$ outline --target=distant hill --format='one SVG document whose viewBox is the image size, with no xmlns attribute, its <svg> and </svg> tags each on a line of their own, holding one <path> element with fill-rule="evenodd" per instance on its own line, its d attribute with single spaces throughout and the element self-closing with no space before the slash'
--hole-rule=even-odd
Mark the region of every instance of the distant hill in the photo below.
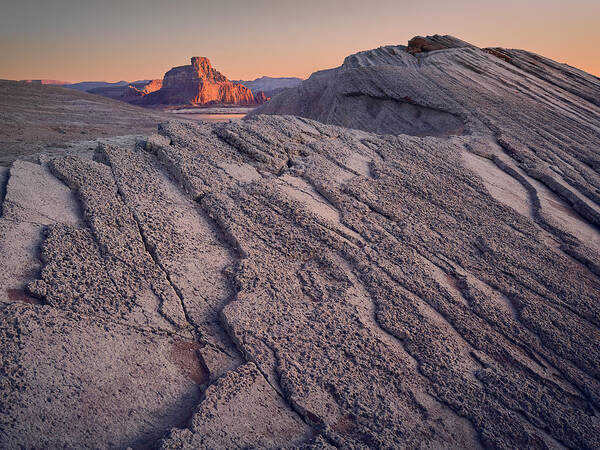
<svg viewBox="0 0 600 450">
<path fill-rule="evenodd" d="M 144 85 L 153 80 L 139 80 L 131 82 L 125 81 L 124 80 L 116 82 L 94 81 L 85 81 L 73 83 L 66 81 L 43 79 L 30 79 L 28 80 L 19 80 L 22 82 L 33 84 L 60 86 L 66 88 L 72 89 L 83 92 L 89 92 L 92 90 L 101 88 L 124 87 L 131 85 L 139 86 L 140 85 Z"/>
<path fill-rule="evenodd" d="M 266 96 L 270 98 L 283 90 L 297 86 L 304 80 L 294 77 L 270 77 L 264 76 L 251 81 L 239 80 L 232 82 L 241 84 L 247 87 L 255 94 L 262 91 Z"/>
<path fill-rule="evenodd" d="M 63 85 L 63 87 L 76 90 L 85 92 L 94 89 L 99 88 L 121 86 L 125 86 L 130 83 L 126 81 L 113 82 L 113 83 L 109 82 L 99 81 L 84 81 L 82 82 L 67 84 Z"/>
<path fill-rule="evenodd" d="M 87 89 L 88 93 L 99 95 L 110 98 L 119 100 L 128 101 L 130 96 L 129 92 L 133 90 L 139 91 L 143 91 L 144 88 L 157 80 L 142 80 L 129 83 L 125 82 L 111 83 L 113 84 L 108 83 L 94 88 Z"/>
<path fill-rule="evenodd" d="M 19 81 L 33 84 L 50 85 L 68 85 L 71 83 L 67 81 L 54 80 L 44 79 L 29 79 L 27 80 L 21 80 Z"/>
<path fill-rule="evenodd" d="M 62 87 L 73 89 L 86 92 L 90 92 L 92 90 L 101 88 L 124 87 L 133 84 L 133 85 L 146 84 L 152 80 L 139 80 L 133 82 L 123 81 L 115 82 L 91 81 L 87 81 L 70 84 L 63 85 Z"/>
<path fill-rule="evenodd" d="M 83 92 L 56 86 L 0 80 L 0 111 L 4 117 L 0 125 L 0 166 L 8 165 L 15 159 L 43 151 L 49 147 L 59 147 L 72 142 L 125 135 L 144 134 L 154 131 L 158 123 L 170 119 L 167 115 L 154 111 L 150 111 L 121 102 Z"/>
</svg>

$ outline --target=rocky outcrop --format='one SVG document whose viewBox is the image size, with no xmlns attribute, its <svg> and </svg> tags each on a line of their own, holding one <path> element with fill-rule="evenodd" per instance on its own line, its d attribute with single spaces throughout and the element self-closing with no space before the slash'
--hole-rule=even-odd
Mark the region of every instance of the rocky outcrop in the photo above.
<svg viewBox="0 0 600 450">
<path fill-rule="evenodd" d="M 362 128 L 377 127 L 382 108 L 397 127 L 409 116 L 414 134 L 377 134 L 293 116 L 255 115 L 230 124 L 170 120 L 160 125 L 157 133 L 131 145 L 99 144 L 94 155 L 42 156 L 39 164 L 17 162 L 0 177 L 0 342 L 0 448 L 250 448 L 600 448 L 600 256 L 600 108 L 582 97 L 590 85 L 572 80 L 568 90 L 472 46 L 408 53 L 405 48 L 386 47 L 349 56 L 341 69 L 322 72 L 300 86 L 313 106 L 346 101 L 330 82 L 335 76 L 356 106 Z M 465 128 L 447 136 L 456 122 Z"/>
<path fill-rule="evenodd" d="M 265 93 L 261 91 L 259 91 L 255 96 L 255 100 L 258 104 L 262 104 L 266 102 L 271 98 L 267 97 Z"/>
<path fill-rule="evenodd" d="M 160 89 L 162 85 L 162 79 L 155 79 L 123 84 L 117 83 L 111 85 L 92 88 L 86 91 L 90 93 L 134 104 L 138 104 L 141 98 L 150 93 Z"/>
<path fill-rule="evenodd" d="M 165 74 L 160 89 L 143 96 L 143 98 L 139 103 L 143 105 L 242 105 L 247 106 L 259 104 L 249 89 L 242 85 L 232 83 L 223 75 L 212 67 L 209 60 L 204 57 L 192 57 L 190 65 L 173 68 Z"/>
<path fill-rule="evenodd" d="M 411 39 L 408 43 L 406 50 L 409 53 L 414 55 L 420 53 L 453 48 L 470 47 L 471 44 L 450 36 L 445 36 L 435 35 L 426 37 L 418 36 Z"/>
<path fill-rule="evenodd" d="M 170 105 L 177 106 L 231 105 L 242 106 L 254 106 L 262 104 L 270 99 L 264 92 L 256 91 L 254 95 L 251 90 L 238 82 L 231 82 L 223 75 L 212 67 L 208 59 L 201 57 L 192 57 L 191 65 L 176 67 L 167 72 L 163 79 L 136 82 L 128 84 L 118 83 L 92 88 L 88 92 L 142 106 Z"/>
<path fill-rule="evenodd" d="M 132 103 L 138 103 L 139 99 L 153 92 L 160 90 L 162 87 L 162 79 L 155 79 L 141 86 L 137 87 L 134 85 L 129 85 L 124 88 L 124 92 L 119 99 Z"/>
<path fill-rule="evenodd" d="M 600 84 L 598 78 L 577 69 L 525 51 L 496 48 L 482 49 L 454 37 L 436 35 L 424 37 L 419 36 L 410 40 L 407 46 L 386 46 L 348 56 L 339 68 L 316 72 L 298 86 L 273 97 L 267 104 L 255 110 L 253 114 L 293 114 L 329 123 L 380 133 L 423 135 L 457 135 L 476 129 L 482 121 L 487 122 L 496 120 L 481 104 L 488 98 L 499 104 L 512 97 L 518 106 L 520 94 L 514 91 L 519 83 L 524 83 L 533 91 L 538 83 L 554 95 L 554 90 L 559 98 L 574 96 L 577 101 L 583 100 L 600 106 Z M 518 124 L 520 112 L 516 109 L 510 115 Z M 479 81 L 475 83 L 465 80 L 464 75 L 476 77 Z M 474 94 L 466 96 L 467 90 Z M 505 84 L 497 85 L 502 79 Z"/>
<path fill-rule="evenodd" d="M 163 81 L 160 79 L 153 79 L 155 80 L 150 80 L 141 90 L 144 94 L 145 95 L 149 94 L 149 93 L 157 91 L 161 89 Z"/>
</svg>

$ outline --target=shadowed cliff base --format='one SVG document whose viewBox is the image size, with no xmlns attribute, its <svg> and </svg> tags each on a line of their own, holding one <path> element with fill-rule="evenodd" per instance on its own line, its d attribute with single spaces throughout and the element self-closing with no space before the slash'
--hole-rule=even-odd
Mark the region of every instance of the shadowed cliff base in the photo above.
<svg viewBox="0 0 600 450">
<path fill-rule="evenodd" d="M 456 115 L 442 110 L 416 104 L 408 97 L 401 99 L 380 98 L 360 93 L 346 93 L 332 116 L 344 127 L 360 129 L 369 129 L 378 134 L 405 134 L 417 136 L 444 136 L 459 135 L 464 133 L 465 123 Z"/>
</svg>

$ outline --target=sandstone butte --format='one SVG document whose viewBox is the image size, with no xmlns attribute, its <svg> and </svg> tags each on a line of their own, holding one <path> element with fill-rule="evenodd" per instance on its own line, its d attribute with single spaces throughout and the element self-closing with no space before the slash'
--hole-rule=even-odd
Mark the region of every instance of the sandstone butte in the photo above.
<svg viewBox="0 0 600 450">
<path fill-rule="evenodd" d="M 252 94 L 251 90 L 241 84 L 231 82 L 222 74 L 211 66 L 209 59 L 205 57 L 192 57 L 190 65 L 174 67 L 165 74 L 163 80 L 153 80 L 147 85 L 140 89 L 130 85 L 124 94 L 122 99 L 129 102 L 145 106 L 158 105 L 240 105 L 249 106 L 262 104 L 269 99 L 264 94 L 258 93 L 256 97 Z"/>
</svg>

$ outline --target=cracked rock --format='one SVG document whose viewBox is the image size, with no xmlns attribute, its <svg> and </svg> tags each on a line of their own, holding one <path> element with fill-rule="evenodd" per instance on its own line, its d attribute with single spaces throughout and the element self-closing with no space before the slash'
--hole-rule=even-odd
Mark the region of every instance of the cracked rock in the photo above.
<svg viewBox="0 0 600 450">
<path fill-rule="evenodd" d="M 341 68 L 319 73 L 267 103 L 259 112 L 297 115 L 254 114 L 239 122 L 209 123 L 173 120 L 164 123 L 144 142 L 101 144 L 91 159 L 73 154 L 47 159 L 43 165 L 17 162 L 0 177 L 3 216 L 0 221 L 0 448 L 316 448 L 599 448 L 600 429 L 599 192 L 600 109 L 591 100 L 599 81 L 547 60 L 514 51 L 485 51 L 450 37 L 433 36 L 412 41 L 412 47 L 390 46 L 349 56 Z"/>
</svg>

